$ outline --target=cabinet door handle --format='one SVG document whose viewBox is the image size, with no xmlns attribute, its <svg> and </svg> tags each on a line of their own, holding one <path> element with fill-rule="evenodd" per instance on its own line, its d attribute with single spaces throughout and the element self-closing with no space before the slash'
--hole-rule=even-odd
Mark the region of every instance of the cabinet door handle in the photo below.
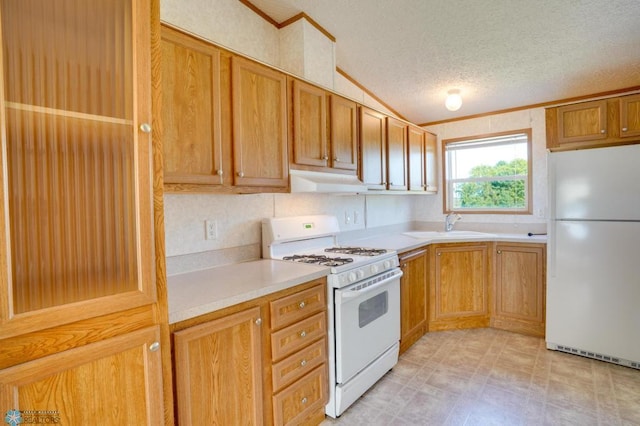
<svg viewBox="0 0 640 426">
<path fill-rule="evenodd" d="M 325 155 L 321 158 L 324 160 L 328 160 L 328 156 L 326 155 Z"/>
<path fill-rule="evenodd" d="M 437 256 L 441 256 L 441 253 L 437 253 Z"/>
<path fill-rule="evenodd" d="M 244 173 L 243 172 L 239 172 L 237 173 L 238 177 L 242 177 L 240 178 L 244 177 Z"/>
<path fill-rule="evenodd" d="M 302 405 L 303 404 L 306 404 L 308 401 L 307 397 L 303 397 L 301 400 Z"/>
<path fill-rule="evenodd" d="M 497 250 L 497 254 L 502 254 L 502 251 L 501 250 Z"/>
<path fill-rule="evenodd" d="M 156 341 L 157 342 L 153 342 L 149 347 L 149 349 L 151 352 L 155 352 L 159 350 L 160 348 L 160 343 Z"/>
<path fill-rule="evenodd" d="M 334 160 L 335 162 L 339 162 L 340 161 L 338 157 L 335 157 Z"/>
<path fill-rule="evenodd" d="M 221 170 L 217 170 L 216 174 L 219 176 L 222 176 L 223 174 L 223 170 L 219 169 Z"/>
<path fill-rule="evenodd" d="M 603 134 L 605 134 L 606 130 L 605 129 L 601 129 L 600 133 Z"/>
<path fill-rule="evenodd" d="M 260 324 L 261 326 L 262 320 L 261 318 L 257 318 L 255 321 L 255 324 L 259 326 Z"/>
<path fill-rule="evenodd" d="M 150 133 L 152 129 L 150 124 L 146 123 L 142 123 L 140 126 L 140 130 L 145 133 Z"/>
<path fill-rule="evenodd" d="M 623 127 L 622 130 L 624 132 L 625 132 L 629 129 L 627 127 Z"/>
</svg>

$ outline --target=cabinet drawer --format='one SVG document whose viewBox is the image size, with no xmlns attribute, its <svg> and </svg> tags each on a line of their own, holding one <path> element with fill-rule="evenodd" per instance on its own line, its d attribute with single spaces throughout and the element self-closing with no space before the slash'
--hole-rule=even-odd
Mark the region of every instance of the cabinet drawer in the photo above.
<svg viewBox="0 0 640 426">
<path fill-rule="evenodd" d="M 292 324 L 317 312 L 325 309 L 326 301 L 324 281 L 320 281 L 320 284 L 314 287 L 274 301 L 270 303 L 271 321 L 271 325 L 272 329 L 277 329 Z"/>
<path fill-rule="evenodd" d="M 313 316 L 276 332 L 271 334 L 272 354 L 272 360 L 278 360 L 306 346 L 310 343 L 319 338 L 326 336 L 326 313 L 323 311 Z"/>
<path fill-rule="evenodd" d="M 326 362 L 327 356 L 327 343 L 324 338 L 290 356 L 276 364 L 272 366 L 273 391 L 276 392 L 298 379 L 320 365 Z"/>
<path fill-rule="evenodd" d="M 274 419 L 274 424 L 279 425 L 298 424 L 313 411 L 324 406 L 327 400 L 327 368 L 325 364 L 323 365 L 273 397 Z"/>
</svg>

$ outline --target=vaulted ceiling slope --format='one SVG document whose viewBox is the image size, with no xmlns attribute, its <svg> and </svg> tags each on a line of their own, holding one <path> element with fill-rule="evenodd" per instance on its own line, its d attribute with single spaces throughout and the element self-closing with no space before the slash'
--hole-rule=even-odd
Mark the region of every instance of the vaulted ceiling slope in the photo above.
<svg viewBox="0 0 640 426">
<path fill-rule="evenodd" d="M 417 123 L 428 123 L 575 98 L 627 89 L 640 90 L 640 0 L 308 0 L 249 0 L 276 21 L 283 22 L 303 11 L 336 38 L 336 65 L 407 119 Z M 461 91 L 463 105 L 457 112 L 450 112 L 443 107 L 447 91 L 456 88 Z"/>
</svg>

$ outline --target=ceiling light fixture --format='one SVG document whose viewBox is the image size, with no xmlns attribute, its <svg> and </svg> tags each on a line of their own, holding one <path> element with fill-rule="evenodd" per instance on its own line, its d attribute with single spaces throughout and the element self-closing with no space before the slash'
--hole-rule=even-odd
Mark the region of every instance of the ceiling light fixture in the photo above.
<svg viewBox="0 0 640 426">
<path fill-rule="evenodd" d="M 462 99 L 460 94 L 460 90 L 456 89 L 448 90 L 448 95 L 446 99 L 445 104 L 446 108 L 450 111 L 456 111 L 461 108 L 462 103 Z"/>
</svg>

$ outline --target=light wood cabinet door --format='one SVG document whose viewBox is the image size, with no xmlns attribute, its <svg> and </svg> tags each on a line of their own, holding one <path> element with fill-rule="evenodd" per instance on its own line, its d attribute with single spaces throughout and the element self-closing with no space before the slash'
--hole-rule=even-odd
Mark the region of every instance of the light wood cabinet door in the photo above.
<svg viewBox="0 0 640 426">
<path fill-rule="evenodd" d="M 387 160 L 387 190 L 402 190 L 404 191 L 408 189 L 407 178 L 407 161 L 408 157 L 407 148 L 407 125 L 400 121 L 387 116 L 386 128 L 387 132 L 387 146 L 386 150 Z"/>
<path fill-rule="evenodd" d="M 162 63 L 162 80 L 163 170 L 165 183 L 219 185 L 224 183 L 227 176 L 231 177 L 230 164 L 223 165 L 221 131 L 220 66 L 220 51 L 210 44 L 171 28 L 163 26 L 161 31 Z"/>
<path fill-rule="evenodd" d="M 623 138 L 640 136 L 640 94 L 634 95 L 621 97 L 619 101 L 620 109 L 620 136 Z"/>
<path fill-rule="evenodd" d="M 142 306 L 152 307 L 156 300 L 154 265 L 154 244 L 151 169 L 151 71 L 150 67 L 151 3 L 147 1 L 104 0 L 92 2 L 23 0 L 19 2 L 5 1 L 0 4 L 3 55 L 1 68 L 4 90 L 0 91 L 0 120 L 6 143 L 1 162 L 6 168 L 0 175 L 0 222 L 0 266 L 0 339 Z"/>
<path fill-rule="evenodd" d="M 0 405 L 3 415 L 9 410 L 23 411 L 22 418 L 25 423 L 79 425 L 159 425 L 164 423 L 163 414 L 161 355 L 158 349 L 159 327 L 152 327 L 132 332 L 8 368 L 0 371 Z"/>
<path fill-rule="evenodd" d="M 461 243 L 439 244 L 433 245 L 430 257 L 430 266 L 431 280 L 429 314 L 429 330 L 439 330 L 461 328 L 486 327 L 489 325 L 489 288 L 490 268 L 489 243 L 480 242 L 473 244 Z"/>
<path fill-rule="evenodd" d="M 285 74 L 240 57 L 233 57 L 232 62 L 233 147 L 234 167 L 234 184 L 239 186 L 288 187 L 287 113 L 286 78 Z"/>
<path fill-rule="evenodd" d="M 437 135 L 426 131 L 425 138 L 425 146 L 426 168 L 426 191 L 432 193 L 438 193 L 438 172 L 437 149 Z"/>
<path fill-rule="evenodd" d="M 602 139 L 607 139 L 607 100 L 596 101 L 580 103 L 557 108 L 558 132 L 558 143 L 562 145 L 566 143 Z"/>
<path fill-rule="evenodd" d="M 427 251 L 425 248 L 405 254 L 401 254 L 399 258 L 401 267 L 403 272 L 400 283 L 401 319 L 401 327 L 400 350 L 401 353 L 405 351 L 425 334 L 428 325 L 427 308 L 428 297 Z"/>
<path fill-rule="evenodd" d="M 384 115 L 368 108 L 360 106 L 360 138 L 361 160 L 361 181 L 371 189 L 385 190 L 387 185 L 386 178 L 386 121 Z"/>
<path fill-rule="evenodd" d="M 417 127 L 412 126 L 408 126 L 407 131 L 408 153 L 408 190 L 413 191 L 424 192 L 426 189 L 426 160 L 425 131 Z"/>
<path fill-rule="evenodd" d="M 327 118 L 326 95 L 324 90 L 293 78 L 292 84 L 293 114 L 292 120 L 293 128 L 293 163 L 300 165 L 327 167 L 329 163 L 329 151 L 327 135 Z"/>
<path fill-rule="evenodd" d="M 330 127 L 331 165 L 334 169 L 351 171 L 356 172 L 358 167 L 358 144 L 357 121 L 357 104 L 354 102 L 336 95 L 330 95 Z"/>
<path fill-rule="evenodd" d="M 495 272 L 494 309 L 492 317 L 492 327 L 543 337 L 545 333 L 545 314 L 546 248 L 545 244 L 535 244 L 497 243 L 496 247 L 495 262 Z"/>
<path fill-rule="evenodd" d="M 258 425 L 263 423 L 262 398 L 263 375 L 262 362 L 261 312 L 258 306 L 225 317 L 178 331 L 174 333 L 175 355 L 175 372 L 179 423 L 185 425 L 235 424 Z"/>
</svg>

